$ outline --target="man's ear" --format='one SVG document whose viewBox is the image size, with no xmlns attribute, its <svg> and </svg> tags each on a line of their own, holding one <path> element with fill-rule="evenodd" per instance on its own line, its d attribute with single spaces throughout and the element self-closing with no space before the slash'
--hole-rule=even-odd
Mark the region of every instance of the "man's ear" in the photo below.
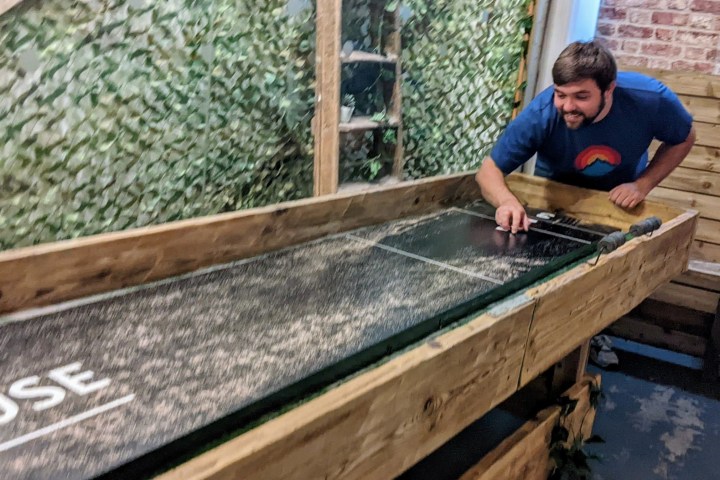
<svg viewBox="0 0 720 480">
<path fill-rule="evenodd" d="M 608 86 L 606 90 L 606 93 L 610 95 L 612 95 L 613 92 L 616 86 L 616 81 L 612 81 Z"/>
</svg>

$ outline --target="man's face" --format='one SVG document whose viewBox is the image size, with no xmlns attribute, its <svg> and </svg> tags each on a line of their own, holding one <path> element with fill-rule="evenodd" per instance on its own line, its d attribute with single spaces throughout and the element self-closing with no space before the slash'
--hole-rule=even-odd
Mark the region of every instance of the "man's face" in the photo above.
<svg viewBox="0 0 720 480">
<path fill-rule="evenodd" d="M 566 84 L 560 86 L 555 84 L 554 91 L 554 104 L 562 116 L 568 128 L 573 130 L 577 129 L 581 126 L 591 124 L 603 110 L 612 91 L 612 86 L 604 93 L 601 92 L 596 82 L 592 79 L 585 79 L 580 81 Z"/>
</svg>

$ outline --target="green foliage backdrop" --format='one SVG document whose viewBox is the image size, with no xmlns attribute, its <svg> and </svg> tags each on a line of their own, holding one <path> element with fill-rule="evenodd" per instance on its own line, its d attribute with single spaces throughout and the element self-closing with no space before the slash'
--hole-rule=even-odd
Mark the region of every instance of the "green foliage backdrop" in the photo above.
<svg viewBox="0 0 720 480">
<path fill-rule="evenodd" d="M 314 104 L 314 67 L 315 11 L 310 0 L 163 0 L 27 1 L 0 17 L 0 180 L 0 249 L 169 221 L 270 203 L 310 195 L 312 188 L 312 139 L 310 125 Z"/>
<path fill-rule="evenodd" d="M 406 172 L 409 176 L 417 177 L 476 169 L 511 117 L 520 63 L 525 47 L 522 36 L 531 29 L 532 19 L 528 15 L 529 0 L 408 0 L 399 8 L 404 24 L 402 28 L 403 60 L 403 113 Z"/>
<path fill-rule="evenodd" d="M 257 206 L 312 194 L 313 146 L 310 121 L 314 112 L 315 1 L 309 0 L 82 0 L 25 0 L 0 19 L 0 250 Z M 408 176 L 417 177 L 474 168 L 510 117 L 527 22 L 527 0 L 389 0 L 379 9 L 366 6 L 377 0 L 345 0 L 344 27 L 358 26 L 359 47 L 380 48 L 388 27 L 365 21 L 353 22 L 353 14 L 397 8 L 403 19 L 403 111 Z M 343 157 L 361 157 L 369 152 L 361 143 L 343 146 Z"/>
</svg>

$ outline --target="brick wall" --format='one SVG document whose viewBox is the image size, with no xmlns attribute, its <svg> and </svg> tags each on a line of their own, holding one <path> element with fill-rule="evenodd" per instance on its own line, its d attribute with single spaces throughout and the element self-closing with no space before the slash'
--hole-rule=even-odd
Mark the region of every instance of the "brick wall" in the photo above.
<svg viewBox="0 0 720 480">
<path fill-rule="evenodd" d="M 601 0 L 596 36 L 603 41 L 612 50 L 621 65 L 642 66 L 652 68 L 702 72 L 720 75 L 720 0 Z"/>
</svg>

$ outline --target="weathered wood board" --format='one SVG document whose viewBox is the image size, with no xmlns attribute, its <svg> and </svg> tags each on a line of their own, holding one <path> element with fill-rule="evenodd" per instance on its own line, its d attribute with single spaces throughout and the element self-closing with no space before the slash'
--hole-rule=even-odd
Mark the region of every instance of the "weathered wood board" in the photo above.
<svg viewBox="0 0 720 480">
<path fill-rule="evenodd" d="M 539 412 L 535 418 L 527 422 L 463 475 L 460 480 L 546 480 L 552 469 L 550 458 L 551 435 L 553 428 L 561 422 L 561 406 L 551 406 Z M 590 403 L 591 384 L 600 386 L 600 376 L 591 377 L 587 376 L 568 390 L 563 395 L 578 402 L 574 410 L 563 420 L 563 424 L 569 431 L 572 438 L 580 434 L 586 439 L 590 436 L 596 412 Z"/>
<path fill-rule="evenodd" d="M 478 198 L 477 186 L 469 175 L 450 176 L 412 182 L 361 194 L 342 194 L 329 197 L 305 199 L 271 206 L 171 223 L 167 224 L 0 252 L 0 313 L 40 306 L 162 279 L 208 266 L 245 258 L 335 233 L 403 217 L 437 210 L 443 206 Z"/>
</svg>

